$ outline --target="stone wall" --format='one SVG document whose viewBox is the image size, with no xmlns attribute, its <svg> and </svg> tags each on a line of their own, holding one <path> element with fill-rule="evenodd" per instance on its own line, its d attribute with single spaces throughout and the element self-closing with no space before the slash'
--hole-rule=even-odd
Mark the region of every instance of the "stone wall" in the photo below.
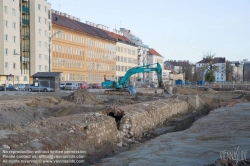
<svg viewBox="0 0 250 166">
<path fill-rule="evenodd" d="M 167 119 L 176 114 L 180 113 L 184 113 L 188 111 L 188 105 L 186 101 L 166 100 L 158 100 L 156 101 L 148 102 L 132 105 L 120 107 L 118 107 L 119 109 L 124 111 L 126 113 L 125 114 L 121 120 L 119 128 L 120 134 L 122 138 L 135 138 L 143 136 L 144 134 L 162 124 Z"/>
<path fill-rule="evenodd" d="M 185 113 L 189 110 L 201 110 L 204 106 L 204 102 L 200 99 L 198 95 L 182 95 L 184 96 L 179 96 L 174 99 L 173 98 L 169 99 L 163 99 L 154 101 L 150 101 L 131 105 L 125 106 L 115 107 L 111 107 L 106 110 L 102 111 L 102 114 L 109 115 L 112 113 L 112 116 L 117 119 L 118 124 L 118 128 L 122 139 L 127 139 L 140 137 L 142 136 L 151 130 L 156 128 L 160 125 L 166 120 L 179 113 Z"/>
</svg>

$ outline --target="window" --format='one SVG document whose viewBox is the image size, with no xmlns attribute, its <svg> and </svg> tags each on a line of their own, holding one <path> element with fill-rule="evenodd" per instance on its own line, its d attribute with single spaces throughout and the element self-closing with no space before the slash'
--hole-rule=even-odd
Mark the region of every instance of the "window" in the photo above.
<svg viewBox="0 0 250 166">
<path fill-rule="evenodd" d="M 27 78 L 29 77 L 25 76 L 24 77 L 24 81 L 25 81 L 29 80 Z"/>
<path fill-rule="evenodd" d="M 47 38 L 47 30 L 45 30 L 45 35 Z"/>
<path fill-rule="evenodd" d="M 44 59 L 47 59 L 47 55 L 44 55 Z"/>
<path fill-rule="evenodd" d="M 48 10 L 48 19 L 50 19 L 50 10 Z"/>
<path fill-rule="evenodd" d="M 13 42 L 16 43 L 16 36 L 13 36 Z"/>
<path fill-rule="evenodd" d="M 44 21 L 46 25 L 47 23 L 47 19 L 45 17 Z"/>
<path fill-rule="evenodd" d="M 45 6 L 44 8 L 44 12 L 47 12 L 47 8 Z"/>
<path fill-rule="evenodd" d="M 12 24 L 12 28 L 15 29 L 16 29 L 16 23 L 14 21 Z"/>
<path fill-rule="evenodd" d="M 16 54 L 16 50 L 14 48 L 13 50 L 13 55 L 15 55 Z"/>
<path fill-rule="evenodd" d="M 41 35 L 41 29 L 39 29 L 39 35 Z"/>
<path fill-rule="evenodd" d="M 12 15 L 15 16 L 16 14 L 15 8 L 14 10 L 12 7 Z"/>
<path fill-rule="evenodd" d="M 39 47 L 41 47 L 41 41 L 39 41 L 38 44 Z"/>
<path fill-rule="evenodd" d="M 47 67 L 46 64 L 44 69 L 46 70 L 44 71 L 47 71 Z"/>
<path fill-rule="evenodd" d="M 16 69 L 16 63 L 13 63 L 13 69 Z"/>
<path fill-rule="evenodd" d="M 41 17 L 38 17 L 38 22 L 41 23 Z"/>
<path fill-rule="evenodd" d="M 51 30 L 50 22 L 48 22 L 48 29 Z"/>
<path fill-rule="evenodd" d="M 5 62 L 5 69 L 9 68 L 8 67 L 8 62 Z"/>
<path fill-rule="evenodd" d="M 14 77 L 15 81 L 19 81 L 19 76 L 16 76 Z"/>
<path fill-rule="evenodd" d="M 39 71 L 41 71 L 41 65 L 39 65 Z"/>
<path fill-rule="evenodd" d="M 4 27 L 8 27 L 8 21 L 6 20 L 4 20 Z"/>
<path fill-rule="evenodd" d="M 6 33 L 4 36 L 4 41 L 8 41 L 8 35 Z"/>
<path fill-rule="evenodd" d="M 4 6 L 4 13 L 8 13 L 8 9 L 7 6 Z"/>
<path fill-rule="evenodd" d="M 41 59 L 41 54 L 39 54 L 39 58 Z"/>
<path fill-rule="evenodd" d="M 9 54 L 8 53 L 8 49 L 6 47 L 4 51 L 5 55 Z"/>
<path fill-rule="evenodd" d="M 41 10 L 41 6 L 42 5 L 38 4 L 38 10 Z"/>
</svg>

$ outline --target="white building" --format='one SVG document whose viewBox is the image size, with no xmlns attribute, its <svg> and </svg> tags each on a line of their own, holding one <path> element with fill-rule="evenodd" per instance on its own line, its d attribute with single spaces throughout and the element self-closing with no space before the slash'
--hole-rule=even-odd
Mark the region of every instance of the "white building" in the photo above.
<svg viewBox="0 0 250 166">
<path fill-rule="evenodd" d="M 124 28 L 120 28 L 120 30 L 124 35 L 127 38 L 132 42 L 136 44 L 138 47 L 138 64 L 139 66 L 143 66 L 147 64 L 149 64 L 149 47 L 146 45 L 142 43 L 142 40 L 131 33 L 130 30 Z M 138 80 L 143 81 L 145 81 L 146 75 L 146 73 L 139 73 L 138 75 L 137 73 L 138 79 Z"/>
<path fill-rule="evenodd" d="M 164 68 L 164 64 L 163 66 L 164 58 L 164 57 L 159 54 L 156 50 L 152 49 L 150 49 L 149 52 L 149 64 L 153 64 L 158 63 L 161 65 L 162 71 Z M 154 82 L 158 82 L 157 73 L 155 72 L 149 72 L 149 79 L 153 81 Z"/>
<path fill-rule="evenodd" d="M 48 52 L 48 38 L 50 34 L 51 24 L 51 10 L 50 12 L 51 6 L 46 0 L 21 0 L 23 1 L 15 0 L 0 0 L 0 13 L 1 11 L 0 19 L 2 24 L 0 29 L 3 33 L 0 34 L 4 40 L 0 40 L 0 47 L 2 51 L 0 58 L 0 84 L 5 83 L 7 79 L 9 84 L 23 83 L 27 83 L 31 82 L 30 77 L 37 72 L 42 71 L 48 71 L 48 62 L 47 58 Z"/>
<path fill-rule="evenodd" d="M 128 70 L 134 67 L 138 66 L 138 49 L 137 45 L 136 45 L 130 41 L 124 36 L 122 32 L 115 30 L 113 31 L 115 32 L 106 31 L 110 37 L 114 38 L 117 40 L 116 45 L 116 81 L 118 81 L 118 77 L 124 76 Z M 131 77 L 131 81 L 134 81 L 135 79 L 135 75 Z"/>
<path fill-rule="evenodd" d="M 225 82 L 226 80 L 226 61 L 225 57 L 214 57 L 213 63 L 214 64 L 212 65 L 217 67 L 217 69 L 214 73 L 215 78 L 215 82 Z M 209 65 L 209 61 L 210 60 L 203 58 L 204 59 L 196 63 L 196 68 L 204 68 L 203 78 L 205 81 L 205 74 L 207 71 L 207 69 Z"/>
<path fill-rule="evenodd" d="M 230 64 L 232 68 L 232 77 L 233 81 L 243 81 L 243 69 L 244 63 L 240 61 L 230 61 Z"/>
</svg>

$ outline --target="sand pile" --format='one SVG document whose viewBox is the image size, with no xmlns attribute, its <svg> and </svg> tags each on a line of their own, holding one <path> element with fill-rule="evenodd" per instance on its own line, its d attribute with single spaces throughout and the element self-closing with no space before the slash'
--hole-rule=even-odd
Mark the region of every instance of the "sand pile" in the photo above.
<svg viewBox="0 0 250 166">
<path fill-rule="evenodd" d="M 80 89 L 82 90 L 78 90 L 66 97 L 63 97 L 64 99 L 74 103 L 77 104 L 98 104 L 103 102 L 99 99 L 92 93 L 85 89 Z"/>
</svg>

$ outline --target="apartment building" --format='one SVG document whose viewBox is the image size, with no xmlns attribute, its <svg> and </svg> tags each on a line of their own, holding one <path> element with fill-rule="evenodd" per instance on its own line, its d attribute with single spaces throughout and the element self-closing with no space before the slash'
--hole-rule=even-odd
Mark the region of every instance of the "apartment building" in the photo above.
<svg viewBox="0 0 250 166">
<path fill-rule="evenodd" d="M 61 72 L 61 81 L 66 82 L 79 82 L 86 81 L 89 83 L 99 83 L 103 82 L 105 78 L 109 80 L 115 80 L 116 73 L 115 69 L 116 65 L 116 58 L 115 54 L 116 48 L 116 40 L 112 38 L 104 31 L 108 28 L 104 26 L 97 26 L 89 22 L 85 23 L 80 22 L 80 19 L 67 14 L 52 10 L 52 22 L 53 34 L 57 34 L 53 37 L 52 40 L 53 45 L 52 48 L 52 72 Z M 63 33 L 58 34 L 55 32 L 62 31 Z"/>
<path fill-rule="evenodd" d="M 0 58 L 0 84 L 6 83 L 10 84 L 21 83 L 29 83 L 31 80 L 31 76 L 37 72 L 42 71 L 46 71 L 46 66 L 48 63 L 45 57 L 48 55 L 48 38 L 50 31 L 50 4 L 45 0 L 38 0 L 34 1 L 26 0 L 18 1 L 20 0 L 2 0 L 0 3 L 0 11 L 2 14 L 0 16 L 1 23 L 3 23 L 0 36 L 5 40 L 0 40 L 0 46 L 2 51 Z M 43 66 L 40 71 L 38 66 Z"/>
<path fill-rule="evenodd" d="M 138 66 L 138 57 L 137 52 L 138 48 L 135 44 L 130 41 L 124 36 L 123 37 L 123 33 L 119 31 L 114 29 L 113 32 L 107 31 L 106 31 L 110 37 L 111 37 L 117 40 L 116 47 L 116 81 L 118 81 L 118 77 L 124 76 L 128 70 L 134 67 Z M 131 77 L 131 81 L 135 81 L 136 77 L 135 75 Z"/>
<path fill-rule="evenodd" d="M 215 72 L 214 70 L 215 82 L 225 82 L 226 80 L 226 61 L 225 57 L 214 57 L 213 62 L 213 66 L 216 66 L 217 70 Z M 196 63 L 196 69 L 199 68 L 203 68 L 207 66 L 208 66 L 209 62 L 209 60 L 205 58 L 202 58 L 204 59 Z M 207 70 L 205 69 L 203 75 L 204 80 L 205 78 L 205 74 Z"/>
<path fill-rule="evenodd" d="M 21 73 L 20 70 L 20 28 L 19 24 L 20 22 L 19 1 L 17 0 L 10 1 L 8 0 L 4 0 L 0 1 L 0 14 L 1 29 L 0 37 L 4 40 L 0 40 L 0 73 L 0 84 L 11 83 L 12 85 L 14 81 L 18 79 Z"/>
<path fill-rule="evenodd" d="M 159 63 L 161 66 L 163 70 L 164 68 L 163 64 L 164 58 L 164 57 L 159 54 L 156 50 L 152 49 L 150 49 L 149 52 L 149 57 L 148 59 L 150 64 L 151 64 Z M 155 72 L 150 72 L 149 75 L 149 79 L 153 81 L 154 82 L 158 82 L 157 73 Z"/>
<path fill-rule="evenodd" d="M 149 47 L 147 45 L 143 44 L 142 40 L 138 37 L 133 34 L 132 34 L 130 30 L 124 28 L 120 28 L 120 30 L 124 35 L 127 38 L 132 42 L 136 44 L 138 47 L 138 64 L 139 66 L 143 66 L 147 64 L 149 64 Z M 147 78 L 148 80 L 149 75 L 146 73 L 140 73 L 138 74 L 137 75 L 138 81 L 142 81 L 144 82 Z"/>
</svg>

